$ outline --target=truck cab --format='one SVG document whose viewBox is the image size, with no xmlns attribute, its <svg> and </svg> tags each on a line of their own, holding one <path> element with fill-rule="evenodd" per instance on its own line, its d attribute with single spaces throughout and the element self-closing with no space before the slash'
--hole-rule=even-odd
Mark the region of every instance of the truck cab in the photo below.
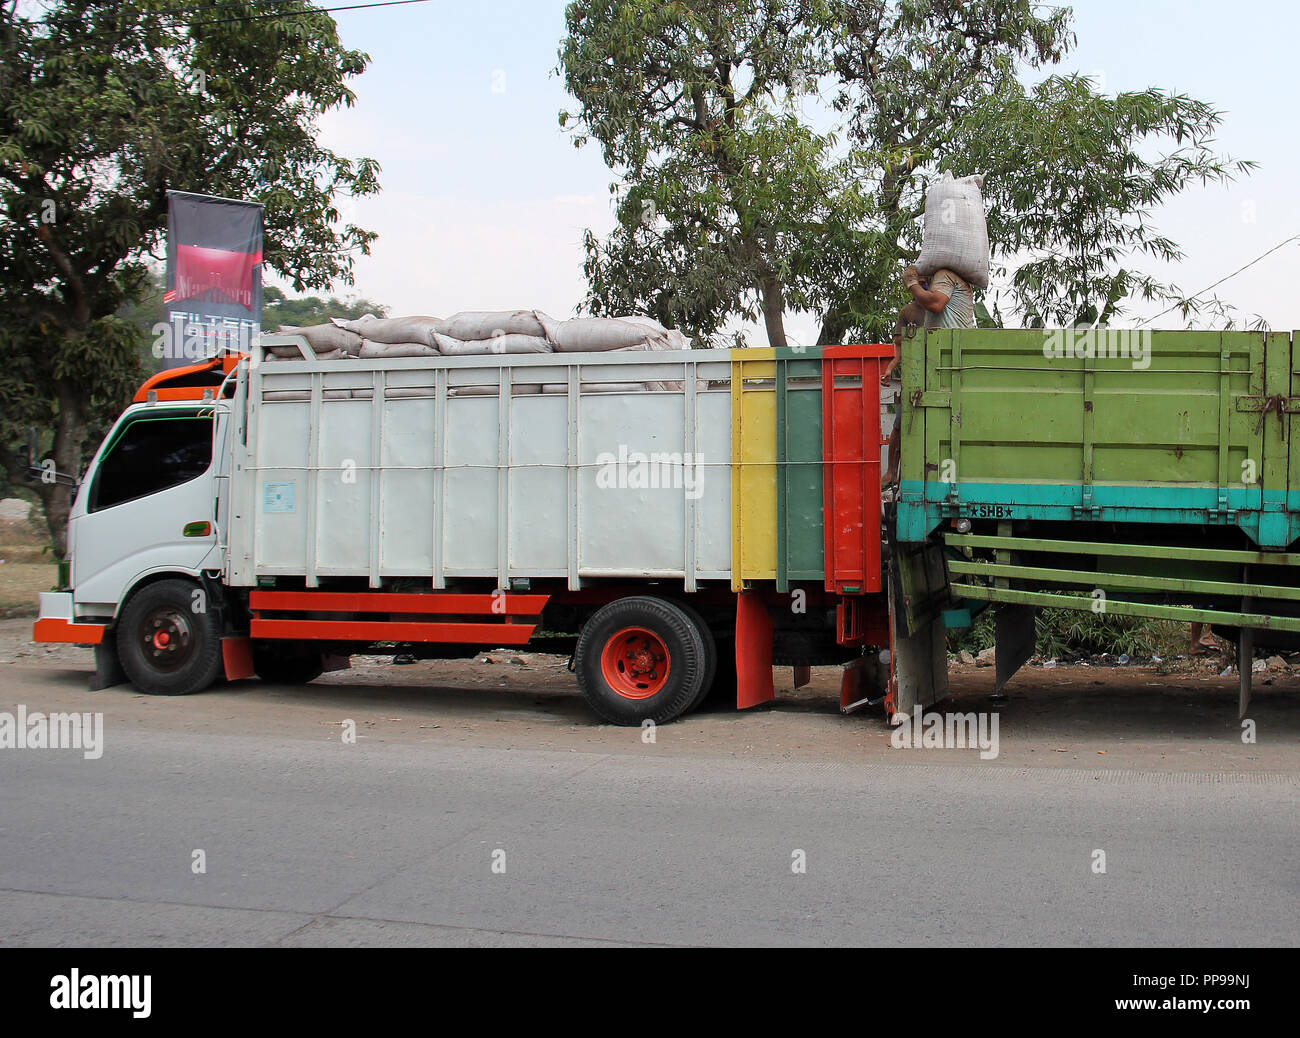
<svg viewBox="0 0 1300 1038">
<path fill-rule="evenodd" d="M 107 435 L 82 478 L 69 518 L 67 586 L 42 596 L 36 635 L 40 640 L 99 645 L 133 593 L 155 580 L 182 574 L 200 581 L 204 573 L 222 569 L 226 438 L 231 414 L 221 387 L 228 382 L 239 361 L 233 357 L 164 373 L 147 381 Z"/>
</svg>

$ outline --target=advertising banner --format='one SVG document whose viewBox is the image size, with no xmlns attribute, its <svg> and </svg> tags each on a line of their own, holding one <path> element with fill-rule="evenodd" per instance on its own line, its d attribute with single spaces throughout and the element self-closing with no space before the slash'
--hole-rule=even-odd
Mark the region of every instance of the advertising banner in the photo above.
<svg viewBox="0 0 1300 1038">
<path fill-rule="evenodd" d="M 168 369 L 191 364 L 229 352 L 247 352 L 260 329 L 262 294 L 263 207 L 257 204 L 174 191 L 169 193 L 166 292 L 164 298 L 164 325 L 156 329 L 154 353 Z"/>
</svg>

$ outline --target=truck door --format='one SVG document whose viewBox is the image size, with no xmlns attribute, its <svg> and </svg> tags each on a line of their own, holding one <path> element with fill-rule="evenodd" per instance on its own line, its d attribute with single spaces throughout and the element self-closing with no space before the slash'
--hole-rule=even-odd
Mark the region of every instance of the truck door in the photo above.
<svg viewBox="0 0 1300 1038">
<path fill-rule="evenodd" d="M 72 558 L 71 576 L 78 616 L 113 616 L 127 591 L 141 578 L 153 572 L 199 572 L 218 544 L 215 508 L 215 441 L 220 427 L 213 407 L 150 407 L 127 412 L 106 440 L 87 475 L 69 521 L 69 547 Z"/>
</svg>

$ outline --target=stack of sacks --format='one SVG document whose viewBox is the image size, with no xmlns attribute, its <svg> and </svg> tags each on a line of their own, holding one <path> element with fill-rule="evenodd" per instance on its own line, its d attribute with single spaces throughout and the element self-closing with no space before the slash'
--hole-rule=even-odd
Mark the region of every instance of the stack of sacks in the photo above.
<svg viewBox="0 0 1300 1038">
<path fill-rule="evenodd" d="M 564 322 L 555 322 L 539 313 L 547 338 L 558 352 L 568 353 L 589 352 L 679 351 L 690 350 L 690 343 L 681 332 L 667 329 L 656 320 L 643 316 L 577 319 Z M 680 391 L 685 387 L 679 382 L 649 382 L 645 383 L 609 383 L 595 387 L 591 391 L 608 393 L 663 390 Z M 560 394 L 568 391 L 565 385 L 549 385 L 543 388 L 545 393 Z"/>
<path fill-rule="evenodd" d="M 433 357 L 439 355 L 433 336 L 440 320 L 429 317 L 413 317 L 390 319 L 380 319 L 371 314 L 354 321 L 334 320 L 333 324 L 346 333 L 358 335 L 362 340 L 359 357 L 366 360 L 420 357 Z"/>
<path fill-rule="evenodd" d="M 443 356 L 473 356 L 544 353 L 552 352 L 551 345 L 547 340 L 542 322 L 544 316 L 534 311 L 520 311 L 510 312 L 468 312 L 457 314 L 443 322 L 435 334 L 435 343 Z"/>
<path fill-rule="evenodd" d="M 444 320 L 430 317 L 380 318 L 370 314 L 355 320 L 334 319 L 330 324 L 307 328 L 282 327 L 279 334 L 304 336 L 320 360 L 356 358 L 367 360 L 443 356 L 473 356 L 630 351 L 689 351 L 690 343 L 680 331 L 669 330 L 650 317 L 592 318 L 556 321 L 538 310 L 492 312 L 464 312 Z M 683 383 L 604 384 L 596 391 L 681 390 Z M 300 359 L 295 347 L 270 347 L 271 359 Z M 496 391 L 488 387 L 457 391 L 462 395 L 490 395 Z M 545 393 L 566 393 L 565 385 L 547 385 Z M 517 387 L 520 395 L 541 391 L 532 387 Z"/>
</svg>

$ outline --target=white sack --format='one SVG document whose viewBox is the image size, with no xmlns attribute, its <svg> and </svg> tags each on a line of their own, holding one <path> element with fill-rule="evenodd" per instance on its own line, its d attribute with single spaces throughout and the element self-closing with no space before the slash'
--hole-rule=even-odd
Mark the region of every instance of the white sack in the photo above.
<svg viewBox="0 0 1300 1038">
<path fill-rule="evenodd" d="M 629 348 L 645 343 L 656 336 L 654 332 L 642 325 L 616 319 L 596 318 L 583 318 L 562 322 L 548 322 L 545 333 L 557 352 L 606 352 Z"/>
<path fill-rule="evenodd" d="M 353 331 L 360 333 L 360 326 L 372 322 L 380 320 L 375 314 L 368 314 L 356 319 L 331 318 L 331 323 L 338 327 Z"/>
<path fill-rule="evenodd" d="M 439 323 L 436 331 L 440 334 L 463 341 L 479 341 L 507 335 L 544 336 L 543 327 L 538 315 L 532 311 L 521 310 L 510 312 L 465 312 L 457 314 Z"/>
<path fill-rule="evenodd" d="M 981 191 L 984 176 L 974 176 L 955 181 L 949 173 L 930 188 L 926 201 L 924 240 L 922 253 L 916 264 L 919 273 L 926 278 L 943 268 L 952 270 L 976 288 L 986 289 L 989 283 L 990 247 L 985 209 Z"/>
<path fill-rule="evenodd" d="M 329 324 L 305 328 L 291 327 L 282 327 L 277 334 L 299 336 L 305 339 L 314 351 L 318 354 L 339 350 L 355 356 L 360 351 L 361 337 L 354 333 Z M 272 351 L 281 356 L 291 356 L 296 354 L 292 347 L 271 347 Z"/>
<path fill-rule="evenodd" d="M 435 334 L 434 340 L 438 350 L 443 356 L 477 356 L 533 354 L 551 352 L 551 346 L 544 337 L 531 335 L 509 334 L 482 340 L 463 340 L 449 335 Z"/>
<path fill-rule="evenodd" d="M 641 383 L 583 383 L 580 392 L 584 394 L 639 393 L 645 391 L 645 385 Z M 548 384 L 543 387 L 543 393 L 549 395 L 563 395 L 568 393 L 568 384 Z"/>
<path fill-rule="evenodd" d="M 343 326 L 346 330 L 357 333 L 372 342 L 396 345 L 405 345 L 414 343 L 434 346 L 432 335 L 438 330 L 441 323 L 438 319 L 429 317 L 408 317 L 391 319 L 360 320 L 355 322 L 348 322 Z"/>
</svg>

